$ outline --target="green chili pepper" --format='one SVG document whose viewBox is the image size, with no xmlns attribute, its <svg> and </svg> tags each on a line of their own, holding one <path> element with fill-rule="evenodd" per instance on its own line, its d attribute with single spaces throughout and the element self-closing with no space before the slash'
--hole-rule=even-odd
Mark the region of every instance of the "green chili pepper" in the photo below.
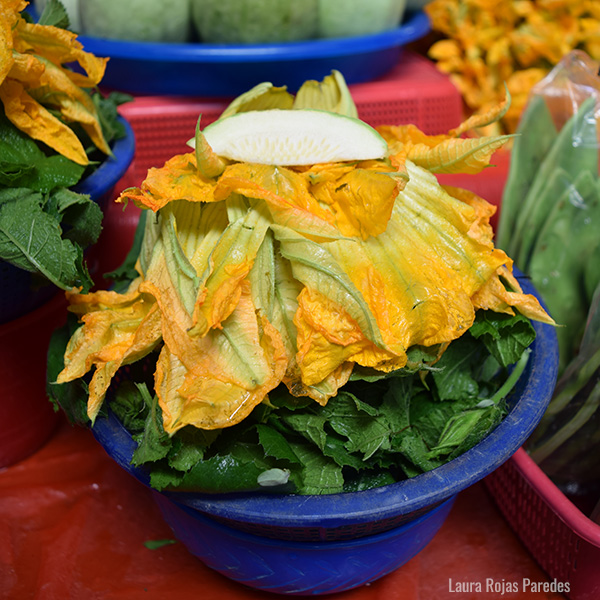
<svg viewBox="0 0 600 600">
<path fill-rule="evenodd" d="M 521 118 L 511 153 L 511 165 L 503 193 L 497 236 L 497 245 L 510 252 L 513 241 L 513 234 L 523 201 L 544 157 L 554 142 L 558 133 L 544 97 L 533 95 Z"/>
</svg>

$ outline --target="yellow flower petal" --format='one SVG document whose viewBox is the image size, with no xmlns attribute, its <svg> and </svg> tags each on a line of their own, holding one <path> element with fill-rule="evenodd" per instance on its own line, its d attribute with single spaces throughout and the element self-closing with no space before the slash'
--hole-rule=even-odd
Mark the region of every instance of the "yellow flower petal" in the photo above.
<svg viewBox="0 0 600 600">
<path fill-rule="evenodd" d="M 7 78 L 0 86 L 0 99 L 4 105 L 6 116 L 17 128 L 24 132 L 32 138 L 43 142 L 59 153 L 80 165 L 87 165 L 89 160 L 81 143 L 73 131 L 30 96 L 20 82 Z"/>
</svg>

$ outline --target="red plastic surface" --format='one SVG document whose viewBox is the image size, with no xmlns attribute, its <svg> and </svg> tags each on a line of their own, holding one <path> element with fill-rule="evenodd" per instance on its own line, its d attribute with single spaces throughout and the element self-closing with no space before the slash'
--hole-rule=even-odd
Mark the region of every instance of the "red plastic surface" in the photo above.
<svg viewBox="0 0 600 600">
<path fill-rule="evenodd" d="M 149 490 L 128 475 L 109 458 L 87 430 L 63 424 L 47 444 L 31 457 L 0 472 L 0 599 L 5 600 L 101 600 L 198 600 L 256 600 L 271 597 L 233 582 L 211 571 L 188 553 L 181 543 L 169 543 L 157 549 L 148 549 L 146 542 L 172 540 L 172 533 L 163 520 Z M 518 591 L 505 593 L 501 598 L 546 600 L 562 598 L 558 593 L 525 591 L 521 585 L 524 578 L 541 585 L 550 581 L 531 558 L 504 520 L 482 486 L 478 484 L 460 494 L 448 519 L 430 545 L 402 568 L 373 584 L 330 598 L 344 600 L 473 600 L 500 597 L 500 593 L 485 592 L 487 580 L 501 586 L 503 581 L 520 586 Z M 478 584 L 484 592 L 456 592 L 457 585 Z"/>
<path fill-rule="evenodd" d="M 52 331 L 64 321 L 66 302 L 62 294 L 59 294 L 39 308 L 21 317 L 0 325 L 0 468 L 10 465 L 28 456 L 35 451 L 49 438 L 57 423 L 57 414 L 45 397 L 46 379 L 46 353 Z"/>
<path fill-rule="evenodd" d="M 469 190 L 480 196 L 498 209 L 492 217 L 490 221 L 492 227 L 497 228 L 500 211 L 503 190 L 510 166 L 510 151 L 501 150 L 495 153 L 490 160 L 490 166 L 479 173 L 475 174 L 437 174 L 438 180 L 441 184 L 456 187 L 461 187 Z"/>
<path fill-rule="evenodd" d="M 589 519 L 561 492 L 533 461 L 524 450 L 520 449 L 513 458 L 490 476 L 486 481 L 503 514 L 525 545 L 550 577 L 570 582 L 569 598 L 573 600 L 597 600 L 600 596 L 600 526 Z"/>
</svg>

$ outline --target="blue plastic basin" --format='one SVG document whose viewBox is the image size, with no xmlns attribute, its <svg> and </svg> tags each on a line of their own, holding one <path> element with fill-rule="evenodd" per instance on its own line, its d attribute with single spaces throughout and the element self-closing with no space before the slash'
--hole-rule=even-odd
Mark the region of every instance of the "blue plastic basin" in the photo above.
<svg viewBox="0 0 600 600">
<path fill-rule="evenodd" d="M 537 335 L 527 367 L 511 397 L 510 411 L 503 421 L 480 443 L 447 464 L 408 480 L 366 491 L 320 496 L 247 494 L 214 495 L 177 492 L 154 493 L 160 508 L 175 534 L 191 552 L 212 568 L 235 580 L 259 589 L 289 594 L 323 594 L 345 590 L 376 579 L 402 565 L 426 546 L 444 521 L 457 494 L 483 478 L 509 459 L 530 435 L 540 420 L 550 400 L 556 381 L 558 354 L 556 335 L 552 326 L 534 322 Z M 127 471 L 148 486 L 150 482 L 145 471 L 130 464 L 136 444 L 113 414 L 97 420 L 92 432 L 110 456 Z M 525 292 L 536 293 L 528 280 L 521 277 L 520 282 Z"/>
</svg>

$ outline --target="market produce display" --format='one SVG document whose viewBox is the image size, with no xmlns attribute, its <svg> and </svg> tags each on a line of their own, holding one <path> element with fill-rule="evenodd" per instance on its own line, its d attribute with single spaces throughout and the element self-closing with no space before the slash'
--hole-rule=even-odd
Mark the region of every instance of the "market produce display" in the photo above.
<svg viewBox="0 0 600 600">
<path fill-rule="evenodd" d="M 554 397 L 540 425 L 528 443 L 530 454 L 557 483 L 582 492 L 591 486 L 599 493 L 600 465 L 597 459 L 600 395 L 598 380 L 600 364 L 598 328 L 600 292 L 600 273 L 597 266 L 600 253 L 600 199 L 598 110 L 600 105 L 600 82 L 597 75 L 600 64 L 581 51 L 574 51 L 565 57 L 549 75 L 535 87 L 518 128 L 519 135 L 514 144 L 509 175 L 503 195 L 497 243 L 513 257 L 518 267 L 530 276 L 551 314 L 559 325 L 557 332 L 559 344 L 559 380 Z"/>
<path fill-rule="evenodd" d="M 374 130 L 352 116 L 356 110 L 340 73 L 334 73 L 321 83 L 308 82 L 295 98 L 284 89 L 262 83 L 235 100 L 217 123 L 195 133 L 194 152 L 173 157 L 161 168 L 150 169 L 142 187 L 123 190 L 119 202 L 134 202 L 144 210 L 136 244 L 116 290 L 69 294 L 70 309 L 81 321 L 57 336 L 52 354 L 50 393 L 75 421 L 92 423 L 108 404 L 140 443 L 133 460 L 150 468 L 153 487 L 221 491 L 273 488 L 307 494 L 332 493 L 384 484 L 434 468 L 474 445 L 504 417 L 506 397 L 523 369 L 535 334 L 529 318 L 552 322 L 533 295 L 523 294 L 512 272 L 512 260 L 493 245 L 489 218 L 495 209 L 466 190 L 444 190 L 436 181 L 433 171 L 476 171 L 488 164 L 490 156 L 507 138 L 461 139 L 462 132 L 497 119 L 508 107 L 507 101 L 491 113 L 474 117 L 447 135 L 427 136 L 412 126 L 389 126 Z M 304 147 L 315 135 L 312 120 L 327 137 L 348 136 L 341 149 L 359 152 L 367 139 L 370 152 L 352 160 L 337 147 L 322 158 L 308 145 L 301 162 L 296 156 L 278 165 L 282 147 Z M 231 159 L 229 130 L 242 139 L 250 131 L 256 143 Z M 259 132 L 253 122 L 267 121 Z"/>
<path fill-rule="evenodd" d="M 0 259 L 27 271 L 34 272 L 64 290 L 77 285 L 89 290 L 92 283 L 83 260 L 83 249 L 96 241 L 101 229 L 102 211 L 88 196 L 70 190 L 112 153 L 109 143 L 125 134 L 118 121 L 116 107 L 126 97 L 116 94 L 106 97 L 93 90 L 102 79 L 107 59 L 97 57 L 84 51 L 75 34 L 64 28 L 68 21 L 64 9 L 57 3 L 49 2 L 48 9 L 34 25 L 23 11 L 28 3 L 21 0 L 6 0 L 0 9 L 0 167 Z M 77 72 L 70 67 L 76 62 L 81 70 Z"/>
<path fill-rule="evenodd" d="M 432 0 L 423 7 L 431 20 L 432 29 L 440 38 L 431 45 L 427 53 L 444 73 L 448 73 L 461 93 L 468 108 L 475 111 L 485 110 L 494 105 L 504 96 L 504 86 L 508 87 L 513 100 L 510 109 L 489 133 L 499 132 L 510 133 L 515 131 L 532 87 L 542 80 L 561 59 L 574 49 L 582 50 L 594 59 L 600 60 L 600 4 L 592 0 L 560 0 L 556 1 L 536 0 L 517 2 L 506 0 L 491 2 L 484 0 Z"/>
</svg>

